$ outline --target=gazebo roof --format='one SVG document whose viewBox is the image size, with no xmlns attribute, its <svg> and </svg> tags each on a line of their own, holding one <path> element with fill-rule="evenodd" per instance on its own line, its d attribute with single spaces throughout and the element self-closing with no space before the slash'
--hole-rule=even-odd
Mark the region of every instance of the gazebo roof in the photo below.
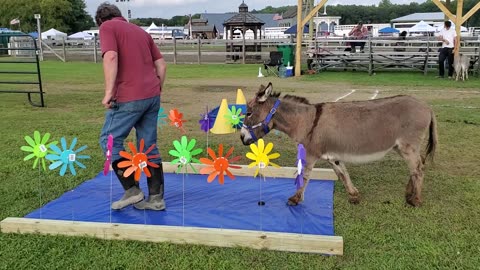
<svg viewBox="0 0 480 270">
<path fill-rule="evenodd" d="M 248 7 L 243 1 L 242 3 L 239 7 L 239 13 L 230 18 L 223 23 L 224 26 L 235 26 L 252 25 L 256 25 L 261 26 L 265 24 L 266 23 L 256 17 L 252 14 L 248 12 Z"/>
</svg>

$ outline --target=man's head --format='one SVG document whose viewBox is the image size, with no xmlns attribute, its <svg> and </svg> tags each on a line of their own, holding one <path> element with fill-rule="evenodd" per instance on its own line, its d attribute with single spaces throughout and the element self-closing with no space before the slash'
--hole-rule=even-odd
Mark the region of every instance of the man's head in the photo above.
<svg viewBox="0 0 480 270">
<path fill-rule="evenodd" d="M 358 27 L 362 27 L 363 26 L 363 22 L 361 21 L 359 21 L 357 25 Z"/>
<path fill-rule="evenodd" d="M 447 29 L 448 30 L 451 26 L 451 22 L 449 21 L 445 21 L 444 23 L 445 29 Z"/>
<path fill-rule="evenodd" d="M 118 7 L 114 5 L 107 2 L 103 2 L 97 9 L 95 19 L 98 26 L 99 26 L 104 22 L 116 17 L 122 17 L 121 11 L 120 11 Z"/>
</svg>

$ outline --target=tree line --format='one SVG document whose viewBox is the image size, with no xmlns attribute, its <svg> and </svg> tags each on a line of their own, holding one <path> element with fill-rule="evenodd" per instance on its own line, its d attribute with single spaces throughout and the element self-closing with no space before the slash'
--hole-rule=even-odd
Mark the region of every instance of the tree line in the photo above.
<svg viewBox="0 0 480 270">
<path fill-rule="evenodd" d="M 19 30 L 26 32 L 36 31 L 37 28 L 34 14 L 41 14 L 41 19 L 42 29 L 47 29 L 54 28 L 62 32 L 73 33 L 84 30 L 89 29 L 95 25 L 92 17 L 86 12 L 86 5 L 84 0 L 0 0 L 0 27 L 7 27 L 15 30 Z M 21 22 L 10 26 L 10 21 L 17 19 Z"/>
</svg>

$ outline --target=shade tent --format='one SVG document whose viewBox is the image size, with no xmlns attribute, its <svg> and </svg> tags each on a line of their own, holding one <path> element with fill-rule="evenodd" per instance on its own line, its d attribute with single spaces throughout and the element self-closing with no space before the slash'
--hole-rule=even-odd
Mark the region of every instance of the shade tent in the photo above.
<svg viewBox="0 0 480 270">
<path fill-rule="evenodd" d="M 297 34 L 297 25 L 295 25 L 291 27 L 284 31 L 284 34 Z M 305 24 L 303 31 L 304 34 L 308 34 L 309 32 L 309 27 L 306 25 Z"/>
<path fill-rule="evenodd" d="M 429 24 L 422 20 L 418 23 L 416 24 L 408 30 L 408 31 L 412 33 L 417 32 L 435 32 L 437 29 Z"/>
<path fill-rule="evenodd" d="M 70 39 L 78 39 L 89 40 L 93 39 L 93 36 L 90 34 L 83 32 L 78 32 L 74 34 L 73 34 L 67 37 Z"/>
<path fill-rule="evenodd" d="M 399 30 L 391 27 L 386 27 L 381 29 L 380 28 L 379 33 L 389 34 L 387 33 L 396 33 L 400 32 Z"/>
<path fill-rule="evenodd" d="M 43 32 L 42 33 L 42 39 L 55 39 L 59 40 L 63 38 L 67 38 L 67 34 L 57 30 L 53 28 L 52 28 L 47 31 Z"/>
<path fill-rule="evenodd" d="M 38 33 L 36 32 L 31 32 L 27 34 L 29 35 L 35 39 L 39 38 L 38 37 Z"/>
</svg>

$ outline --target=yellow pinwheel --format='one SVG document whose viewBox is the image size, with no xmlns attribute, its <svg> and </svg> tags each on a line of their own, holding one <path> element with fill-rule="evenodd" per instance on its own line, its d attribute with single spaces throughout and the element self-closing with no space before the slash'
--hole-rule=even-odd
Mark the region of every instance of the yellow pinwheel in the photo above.
<svg viewBox="0 0 480 270">
<path fill-rule="evenodd" d="M 258 146 L 255 144 L 250 144 L 250 148 L 252 152 L 247 152 L 246 157 L 254 161 L 247 166 L 250 168 L 257 166 L 254 176 L 255 177 L 257 176 L 260 170 L 265 168 L 270 165 L 276 167 L 280 167 L 280 166 L 270 161 L 271 160 L 280 157 L 280 153 L 275 153 L 269 154 L 272 150 L 274 145 L 270 141 L 265 148 L 264 139 L 258 139 Z"/>
</svg>

